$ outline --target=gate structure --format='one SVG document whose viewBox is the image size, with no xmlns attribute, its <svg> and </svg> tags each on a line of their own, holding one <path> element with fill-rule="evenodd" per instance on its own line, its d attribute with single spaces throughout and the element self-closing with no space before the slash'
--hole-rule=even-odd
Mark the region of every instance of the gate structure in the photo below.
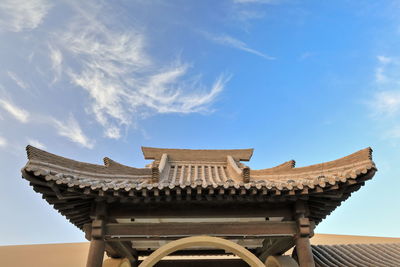
<svg viewBox="0 0 400 267">
<path fill-rule="evenodd" d="M 314 227 L 375 174 L 376 168 L 372 158 L 372 150 L 367 148 L 337 160 L 304 167 L 296 168 L 293 160 L 271 168 L 254 170 L 243 164 L 243 161 L 249 161 L 253 153 L 253 149 L 212 150 L 169 149 L 142 147 L 144 158 L 153 161 L 144 168 L 136 168 L 123 165 L 108 158 L 104 158 L 104 165 L 89 164 L 65 158 L 28 146 L 27 151 L 29 161 L 22 170 L 22 175 L 43 198 L 71 222 L 85 232 L 90 244 L 87 267 L 102 267 L 104 253 L 113 258 L 127 258 L 133 266 L 140 265 L 139 256 L 147 256 L 165 245 L 183 238 L 205 238 L 209 241 L 223 238 L 255 256 L 264 264 L 269 256 L 278 256 L 295 246 L 293 257 L 301 267 L 315 266 L 309 239 L 313 234 Z M 221 246 L 214 246 L 210 243 L 201 242 L 194 246 L 185 246 L 182 250 L 174 251 L 173 255 L 216 255 L 238 253 Z"/>
</svg>

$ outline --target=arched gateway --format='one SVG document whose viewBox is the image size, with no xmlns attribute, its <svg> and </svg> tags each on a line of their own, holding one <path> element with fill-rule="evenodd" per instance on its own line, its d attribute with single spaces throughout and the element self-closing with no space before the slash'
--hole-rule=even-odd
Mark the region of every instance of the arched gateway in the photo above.
<svg viewBox="0 0 400 267">
<path fill-rule="evenodd" d="M 125 258 L 133 265 L 138 265 L 138 256 L 149 256 L 144 263 L 156 260 L 174 250 L 174 255 L 221 255 L 230 251 L 255 264 L 266 261 L 268 257 L 281 255 L 292 247 L 296 245 L 296 260 L 301 267 L 313 267 L 314 261 L 309 240 L 313 233 L 314 227 L 375 174 L 376 168 L 371 156 L 372 149 L 367 148 L 337 160 L 295 169 L 293 160 L 271 168 L 252 170 L 242 162 L 249 161 L 253 153 L 253 149 L 215 150 L 166 149 L 142 147 L 145 159 L 154 160 L 144 168 L 136 168 L 123 165 L 108 158 L 104 158 L 104 165 L 84 163 L 62 157 L 28 146 L 27 151 L 29 161 L 22 170 L 23 178 L 29 181 L 34 190 L 42 194 L 44 199 L 76 226 L 85 232 L 87 238 L 91 243 L 86 267 L 101 267 L 105 250 L 111 258 Z M 269 260 L 276 265 L 286 260 L 276 257 Z M 220 266 L 228 265 L 234 267 L 232 262 L 221 262 Z M 198 236 L 208 235 L 202 244 Z M 191 248 L 197 242 L 201 245 Z"/>
<path fill-rule="evenodd" d="M 224 239 L 215 237 L 205 236 L 194 236 L 180 239 L 173 241 L 161 247 L 154 252 L 141 263 L 138 267 L 152 267 L 164 257 L 178 250 L 179 250 L 196 246 L 205 247 L 216 247 L 232 253 L 238 256 L 252 267 L 265 267 L 265 265 L 252 253 L 243 247 L 231 241 Z"/>
</svg>

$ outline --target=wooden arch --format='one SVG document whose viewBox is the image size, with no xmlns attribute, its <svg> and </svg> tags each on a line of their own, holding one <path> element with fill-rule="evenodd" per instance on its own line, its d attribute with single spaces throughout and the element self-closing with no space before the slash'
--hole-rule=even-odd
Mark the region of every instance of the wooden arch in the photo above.
<svg viewBox="0 0 400 267">
<path fill-rule="evenodd" d="M 224 239 L 216 237 L 206 236 L 194 236 L 176 240 L 166 244 L 155 251 L 142 262 L 138 267 L 152 267 L 164 257 L 178 250 L 179 250 L 195 246 L 199 246 L 216 247 L 231 252 L 239 257 L 247 263 L 252 267 L 265 267 L 265 265 L 253 254 L 245 248 L 231 241 Z"/>
</svg>

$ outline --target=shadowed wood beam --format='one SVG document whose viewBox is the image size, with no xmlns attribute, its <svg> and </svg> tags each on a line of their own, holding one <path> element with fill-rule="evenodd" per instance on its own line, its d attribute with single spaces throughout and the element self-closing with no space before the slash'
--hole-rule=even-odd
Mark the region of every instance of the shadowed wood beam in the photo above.
<svg viewBox="0 0 400 267">
<path fill-rule="evenodd" d="M 87 262 L 86 267 L 101 267 L 103 262 L 105 243 L 103 240 L 95 239 L 90 240 L 90 244 Z"/>
<path fill-rule="evenodd" d="M 177 217 L 186 218 L 206 217 L 215 218 L 226 218 L 261 217 L 283 217 L 290 220 L 292 217 L 292 206 L 286 203 L 255 203 L 251 205 L 247 203 L 232 203 L 221 205 L 214 205 L 214 202 L 206 202 L 206 204 L 173 202 L 169 203 L 161 203 L 158 205 L 150 205 L 146 206 L 138 205 L 121 204 L 121 203 L 109 205 L 108 216 L 112 218 L 179 218 Z"/>
<path fill-rule="evenodd" d="M 263 247 L 258 250 L 258 257 L 259 257 L 261 261 L 265 262 L 268 256 L 273 255 L 281 255 L 292 247 L 294 246 L 295 242 L 293 237 L 267 237 L 263 242 Z"/>
<path fill-rule="evenodd" d="M 296 201 L 294 209 L 296 215 L 297 227 L 297 233 L 295 237 L 296 250 L 298 261 L 300 267 L 315 267 L 315 265 L 310 243 L 310 240 L 309 240 L 313 233 L 313 225 L 307 216 L 309 215 L 309 209 L 307 203 L 304 201 Z"/>
<path fill-rule="evenodd" d="M 131 242 L 127 241 L 121 241 L 119 242 L 107 242 L 107 244 L 108 244 L 114 248 L 119 253 L 121 257 L 123 257 L 127 258 L 130 262 L 134 262 L 138 260 L 138 254 L 136 250 L 132 248 Z"/>
<path fill-rule="evenodd" d="M 228 223 L 151 223 L 153 224 L 145 223 L 117 224 L 114 223 L 106 225 L 105 236 L 107 240 L 123 238 L 144 238 L 152 237 L 163 238 L 202 235 L 233 237 L 253 236 L 262 237 L 274 235 L 283 236 L 295 236 L 297 229 L 296 222 L 267 222 Z"/>
</svg>

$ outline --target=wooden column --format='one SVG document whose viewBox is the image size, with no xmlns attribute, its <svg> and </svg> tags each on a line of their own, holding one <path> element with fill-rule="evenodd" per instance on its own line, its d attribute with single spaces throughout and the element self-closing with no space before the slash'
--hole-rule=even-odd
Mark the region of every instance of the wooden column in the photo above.
<svg viewBox="0 0 400 267">
<path fill-rule="evenodd" d="M 100 267 L 102 266 L 104 254 L 105 244 L 104 240 L 94 239 L 93 238 L 90 242 L 90 246 L 88 256 L 87 263 L 86 267 Z"/>
<path fill-rule="evenodd" d="M 96 216 L 92 223 L 90 231 L 91 240 L 86 267 L 100 267 L 103 265 L 103 261 L 105 249 L 104 233 L 106 214 L 106 206 L 104 202 L 96 202 L 95 207 L 94 206 Z"/>
<path fill-rule="evenodd" d="M 298 230 L 298 232 L 295 239 L 297 256 L 298 258 L 298 262 L 300 267 L 315 267 L 312 251 L 309 238 L 310 238 L 312 231 L 310 222 L 306 215 L 308 211 L 306 204 L 302 201 L 297 201 L 295 207 L 295 212 Z"/>
<path fill-rule="evenodd" d="M 311 248 L 309 237 L 298 237 L 300 238 L 296 238 L 296 248 L 298 259 L 298 260 L 300 267 L 313 267 L 315 266 Z"/>
</svg>

